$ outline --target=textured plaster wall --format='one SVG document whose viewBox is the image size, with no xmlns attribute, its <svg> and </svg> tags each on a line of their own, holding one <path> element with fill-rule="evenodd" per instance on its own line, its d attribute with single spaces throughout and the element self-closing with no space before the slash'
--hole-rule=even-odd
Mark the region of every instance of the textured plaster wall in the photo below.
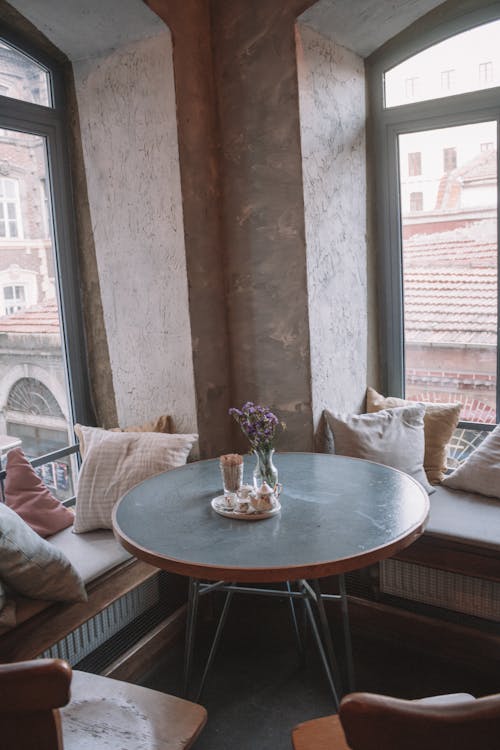
<svg viewBox="0 0 500 750">
<path fill-rule="evenodd" d="M 227 299 L 232 376 L 232 394 L 235 405 L 253 399 L 270 405 L 288 425 L 279 443 L 279 448 L 287 450 L 312 450 L 313 430 L 311 407 L 308 310 L 297 76 L 294 32 L 295 16 L 305 8 L 305 2 L 248 2 L 244 0 L 216 0 L 212 7 L 212 26 L 216 89 L 220 128 L 223 195 L 222 228 L 225 250 Z"/>
<path fill-rule="evenodd" d="M 367 378 L 368 286 L 367 280 L 365 106 L 364 64 L 360 57 L 305 26 L 298 25 L 298 67 L 304 198 L 307 252 L 307 272 L 313 407 L 314 423 L 317 428 L 323 408 L 341 411 L 359 411 L 363 402 Z"/>
<path fill-rule="evenodd" d="M 104 56 L 75 63 L 74 72 L 90 211 L 118 419 L 120 425 L 140 422 L 160 413 L 171 413 L 178 431 L 197 429 L 183 229 L 171 43 L 169 31 L 150 39 L 130 43 Z"/>
</svg>

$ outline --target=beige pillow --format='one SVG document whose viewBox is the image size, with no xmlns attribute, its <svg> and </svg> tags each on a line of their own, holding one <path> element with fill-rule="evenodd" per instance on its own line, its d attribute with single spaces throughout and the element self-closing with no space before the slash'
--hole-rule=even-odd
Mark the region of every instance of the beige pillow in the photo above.
<svg viewBox="0 0 500 750">
<path fill-rule="evenodd" d="M 162 415 L 157 418 L 147 422 L 142 425 L 126 427 L 127 428 L 111 428 L 109 432 L 149 432 L 172 433 L 174 432 L 172 417 L 169 415 Z M 82 438 L 78 435 L 80 447 L 80 453 L 83 459 L 86 447 Z"/>
<path fill-rule="evenodd" d="M 0 578 L 8 587 L 25 596 L 38 599 L 53 601 L 85 601 L 87 597 L 83 581 L 66 556 L 59 550 L 32 530 L 17 513 L 4 504 L 0 502 Z"/>
<path fill-rule="evenodd" d="M 194 434 L 172 434 L 148 432 L 114 432 L 86 426 L 75 425 L 75 431 L 81 445 L 85 445 L 85 452 L 79 475 L 76 499 L 76 507 L 74 531 L 80 533 L 96 529 L 112 529 L 112 511 L 115 504 L 128 490 L 147 478 L 185 464 L 192 446 L 198 436 Z"/>
<path fill-rule="evenodd" d="M 477 493 L 491 497 L 500 498 L 500 425 L 498 425 L 470 455 L 466 461 L 441 482 L 445 486 L 454 489 Z"/>
<path fill-rule="evenodd" d="M 424 428 L 425 442 L 424 467 L 428 480 L 433 484 L 438 484 L 444 478 L 447 467 L 447 446 L 458 423 L 461 409 L 461 403 L 431 403 L 425 402 Z M 372 388 L 368 386 L 366 408 L 369 413 L 376 412 L 380 410 L 414 404 L 414 402 L 394 397 L 385 397 Z"/>
<path fill-rule="evenodd" d="M 130 432 L 151 432 L 174 433 L 172 417 L 169 415 L 162 415 L 155 419 L 150 421 L 149 421 L 142 425 L 126 427 L 126 428 L 113 428 L 109 431 Z"/>
<path fill-rule="evenodd" d="M 424 447 L 424 436 L 423 419 L 425 408 L 423 404 L 410 405 L 368 414 L 341 416 L 325 411 L 326 422 L 333 435 L 334 450 L 336 454 L 371 460 L 400 470 L 415 478 L 429 492 L 434 491 L 428 483 L 423 467 Z"/>
</svg>

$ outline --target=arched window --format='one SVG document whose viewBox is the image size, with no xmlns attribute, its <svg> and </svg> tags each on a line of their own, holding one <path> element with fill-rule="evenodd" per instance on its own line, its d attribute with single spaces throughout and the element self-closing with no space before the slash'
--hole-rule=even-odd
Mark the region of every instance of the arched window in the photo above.
<svg viewBox="0 0 500 750">
<path fill-rule="evenodd" d="M 64 418 L 63 413 L 55 397 L 45 385 L 39 381 L 33 378 L 23 378 L 14 385 L 9 394 L 7 402 L 7 409 L 19 412 L 24 415 L 37 416 L 48 416 L 58 418 Z"/>
<path fill-rule="evenodd" d="M 377 204 L 377 242 L 379 251 L 382 369 L 385 392 L 415 400 L 424 392 L 434 401 L 461 401 L 463 426 L 486 428 L 499 420 L 498 278 L 498 135 L 500 124 L 500 8 L 489 6 L 459 18 L 456 13 L 448 25 L 432 29 L 420 38 L 405 33 L 368 60 L 374 135 L 374 179 Z"/>
<path fill-rule="evenodd" d="M 73 442 L 72 422 L 91 420 L 87 388 L 88 376 L 81 370 L 85 362 L 83 330 L 80 311 L 73 212 L 65 135 L 68 129 L 62 74 L 58 65 L 2 26 L 0 41 L 0 383 L 10 384 L 17 377 L 17 382 L 0 408 L 3 414 L 0 429 L 22 439 L 24 448 L 32 456 L 49 451 L 57 444 Z M 30 376 L 19 379 L 21 373 L 40 373 L 43 381 L 56 383 L 60 405 L 42 382 Z"/>
</svg>

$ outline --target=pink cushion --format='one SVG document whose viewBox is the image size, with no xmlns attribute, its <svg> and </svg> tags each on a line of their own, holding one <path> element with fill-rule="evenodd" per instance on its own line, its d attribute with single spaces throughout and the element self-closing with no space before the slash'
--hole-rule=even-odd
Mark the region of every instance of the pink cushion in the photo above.
<svg viewBox="0 0 500 750">
<path fill-rule="evenodd" d="M 35 531 L 41 536 L 45 538 L 71 525 L 74 520 L 74 514 L 62 505 L 50 492 L 36 473 L 20 448 L 14 448 L 9 451 L 7 455 L 5 487 L 5 502 L 11 508 Z"/>
</svg>

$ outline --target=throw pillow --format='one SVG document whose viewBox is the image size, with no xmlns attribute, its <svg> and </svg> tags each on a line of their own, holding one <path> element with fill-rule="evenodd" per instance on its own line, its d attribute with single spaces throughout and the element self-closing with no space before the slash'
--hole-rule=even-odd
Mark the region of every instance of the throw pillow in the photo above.
<svg viewBox="0 0 500 750">
<path fill-rule="evenodd" d="M 169 415 L 162 415 L 150 421 L 149 421 L 142 425 L 134 426 L 123 428 L 118 427 L 107 430 L 110 432 L 149 432 L 170 433 L 174 432 L 172 417 Z M 83 459 L 86 447 L 82 436 L 78 434 L 75 427 L 75 431 L 79 440 L 80 454 Z"/>
<path fill-rule="evenodd" d="M 443 480 L 442 484 L 450 488 L 460 490 L 477 493 L 500 499 L 500 425 L 498 425 L 469 456 L 467 460 Z"/>
<path fill-rule="evenodd" d="M 433 403 L 425 402 L 424 429 L 425 442 L 424 467 L 428 480 L 433 484 L 438 484 L 444 478 L 447 467 L 447 446 L 458 423 L 461 407 L 461 403 Z M 385 409 L 414 404 L 413 402 L 395 397 L 385 397 L 369 386 L 367 392 L 367 412 L 371 413 Z"/>
<path fill-rule="evenodd" d="M 5 503 L 19 514 L 28 525 L 42 537 L 47 537 L 73 524 L 74 514 L 62 505 L 51 493 L 36 473 L 20 447 L 8 451 L 6 464 L 5 495 Z"/>
<path fill-rule="evenodd" d="M 18 593 L 28 597 L 52 601 L 85 601 L 87 597 L 83 581 L 66 556 L 58 549 L 43 539 L 29 527 L 17 513 L 0 502 L 0 579 L 9 587 Z"/>
<path fill-rule="evenodd" d="M 415 478 L 429 492 L 434 491 L 427 481 L 423 467 L 424 447 L 424 424 L 423 420 L 425 409 L 423 403 L 380 411 L 376 413 L 345 416 L 335 415 L 328 411 L 325 412 L 326 422 L 333 435 L 334 450 L 336 454 L 371 460 L 400 470 Z"/>
<path fill-rule="evenodd" d="M 112 529 L 112 511 L 115 504 L 128 490 L 147 478 L 185 464 L 193 443 L 198 437 L 194 434 L 178 434 L 118 432 L 111 432 L 98 428 L 76 425 L 75 432 L 78 438 L 86 447 L 78 482 L 74 532 L 79 533 L 96 529 Z"/>
</svg>

